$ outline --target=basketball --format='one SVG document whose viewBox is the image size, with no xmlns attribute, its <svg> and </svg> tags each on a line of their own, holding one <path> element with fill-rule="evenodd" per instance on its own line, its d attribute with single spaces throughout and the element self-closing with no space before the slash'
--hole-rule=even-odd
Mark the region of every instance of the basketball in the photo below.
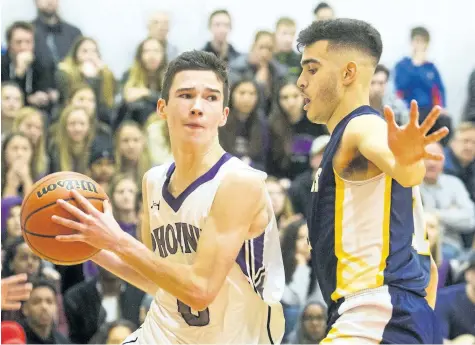
<svg viewBox="0 0 475 345">
<path fill-rule="evenodd" d="M 77 232 L 55 223 L 50 218 L 55 215 L 73 220 L 77 220 L 56 203 L 58 199 L 62 199 L 80 208 L 76 201 L 70 195 L 70 190 L 75 189 L 92 203 L 98 210 L 103 211 L 103 201 L 109 198 L 99 184 L 87 176 L 73 172 L 59 172 L 46 176 L 34 184 L 30 193 L 26 195 L 22 204 L 20 217 L 23 237 L 33 252 L 42 258 L 58 265 L 72 265 L 84 263 L 100 250 L 82 242 L 59 242 L 54 237 L 58 235 L 69 235 Z"/>
</svg>

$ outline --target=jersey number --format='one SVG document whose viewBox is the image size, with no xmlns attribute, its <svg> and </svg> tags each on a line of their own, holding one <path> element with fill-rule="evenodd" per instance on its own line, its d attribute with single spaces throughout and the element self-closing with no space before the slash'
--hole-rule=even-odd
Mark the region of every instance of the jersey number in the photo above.
<svg viewBox="0 0 475 345">
<path fill-rule="evenodd" d="M 208 325 L 210 321 L 209 312 L 209 308 L 198 312 L 198 315 L 193 314 L 190 307 L 177 299 L 178 311 L 182 316 L 186 323 L 190 326 L 200 327 Z"/>
</svg>

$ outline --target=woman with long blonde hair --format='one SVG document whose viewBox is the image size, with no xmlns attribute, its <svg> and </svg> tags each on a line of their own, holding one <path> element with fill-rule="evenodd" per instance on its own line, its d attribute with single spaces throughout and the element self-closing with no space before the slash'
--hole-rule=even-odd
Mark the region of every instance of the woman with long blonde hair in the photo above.
<svg viewBox="0 0 475 345">
<path fill-rule="evenodd" d="M 88 166 L 89 155 L 96 131 L 95 126 L 95 121 L 90 117 L 85 109 L 81 107 L 69 106 L 62 111 L 56 131 L 49 151 L 52 153 L 50 168 L 50 172 L 67 171 L 73 171 L 85 174 Z"/>
<path fill-rule="evenodd" d="M 146 134 L 148 147 L 153 147 L 153 150 L 149 150 L 151 163 L 154 166 L 163 164 L 164 163 L 172 158 L 171 146 L 168 128 L 166 121 L 156 116 L 156 113 L 152 113 L 149 117 L 144 126 L 144 131 Z"/>
<path fill-rule="evenodd" d="M 119 111 L 118 120 L 119 122 L 126 119 L 131 119 L 143 125 L 146 121 L 149 115 L 156 107 L 157 102 L 161 95 L 162 83 L 167 65 L 167 61 L 165 51 L 162 44 L 154 38 L 147 38 L 139 44 L 137 48 L 134 61 L 132 66 L 124 75 L 122 80 L 123 88 L 123 103 Z"/>
<path fill-rule="evenodd" d="M 144 174 L 151 167 L 149 154 L 146 140 L 146 136 L 142 128 L 137 122 L 127 120 L 123 122 L 116 131 L 114 141 L 114 153 L 116 165 L 116 172 L 125 173 L 134 176 L 139 186 L 141 186 L 141 182 Z"/>
<path fill-rule="evenodd" d="M 114 104 L 114 100 L 116 92 L 116 82 L 113 73 L 104 63 L 101 58 L 98 46 L 96 41 L 89 37 L 79 37 L 73 45 L 68 55 L 58 66 L 58 70 L 56 76 L 56 80 L 60 94 L 60 103 L 65 104 L 70 97 L 72 90 L 76 89 L 77 85 L 85 83 L 92 87 L 96 96 L 98 103 L 106 106 L 111 109 Z"/>
<path fill-rule="evenodd" d="M 13 131 L 21 133 L 28 137 L 33 145 L 33 155 L 32 160 L 33 174 L 33 178 L 37 180 L 46 175 L 48 171 L 49 158 L 46 152 L 46 141 L 44 129 L 44 114 L 38 109 L 31 107 L 24 107 L 17 111 L 14 123 L 13 124 Z"/>
</svg>

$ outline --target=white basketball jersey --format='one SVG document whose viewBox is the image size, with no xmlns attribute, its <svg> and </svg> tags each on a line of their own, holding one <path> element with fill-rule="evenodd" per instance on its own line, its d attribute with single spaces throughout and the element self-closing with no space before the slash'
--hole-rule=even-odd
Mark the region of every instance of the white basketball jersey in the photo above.
<svg viewBox="0 0 475 345">
<path fill-rule="evenodd" d="M 240 251 L 235 263 L 216 298 L 206 310 L 199 312 L 195 311 L 164 290 L 158 290 L 149 312 L 138 334 L 140 344 L 168 344 L 172 343 L 191 344 L 265 344 L 280 343 L 284 332 L 284 318 L 280 302 L 285 285 L 284 271 L 278 231 L 274 216 L 261 236 L 246 241 Z M 149 218 L 154 252 L 160 257 L 177 263 L 190 265 L 194 262 L 201 232 L 211 209 L 216 192 L 221 182 L 229 171 L 251 170 L 265 179 L 267 174 L 251 168 L 226 152 L 219 161 L 207 172 L 190 185 L 182 194 L 175 198 L 168 190 L 169 180 L 175 168 L 174 163 L 152 168 L 148 173 L 146 184 L 148 199 L 148 204 L 142 207 L 149 207 Z"/>
</svg>

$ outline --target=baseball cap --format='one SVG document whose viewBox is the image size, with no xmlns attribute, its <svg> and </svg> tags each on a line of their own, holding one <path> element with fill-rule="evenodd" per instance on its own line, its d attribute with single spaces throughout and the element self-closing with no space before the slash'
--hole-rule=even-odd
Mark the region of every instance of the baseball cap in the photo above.
<svg viewBox="0 0 475 345">
<path fill-rule="evenodd" d="M 314 155 L 322 152 L 326 147 L 330 140 L 330 136 L 328 135 L 322 135 L 313 140 L 312 145 L 310 151 L 310 155 Z"/>
<path fill-rule="evenodd" d="M 110 142 L 106 140 L 99 140 L 93 143 L 91 150 L 89 160 L 89 165 L 93 164 L 97 161 L 104 158 L 108 159 L 114 162 L 114 158 L 113 147 L 112 142 Z"/>
</svg>

